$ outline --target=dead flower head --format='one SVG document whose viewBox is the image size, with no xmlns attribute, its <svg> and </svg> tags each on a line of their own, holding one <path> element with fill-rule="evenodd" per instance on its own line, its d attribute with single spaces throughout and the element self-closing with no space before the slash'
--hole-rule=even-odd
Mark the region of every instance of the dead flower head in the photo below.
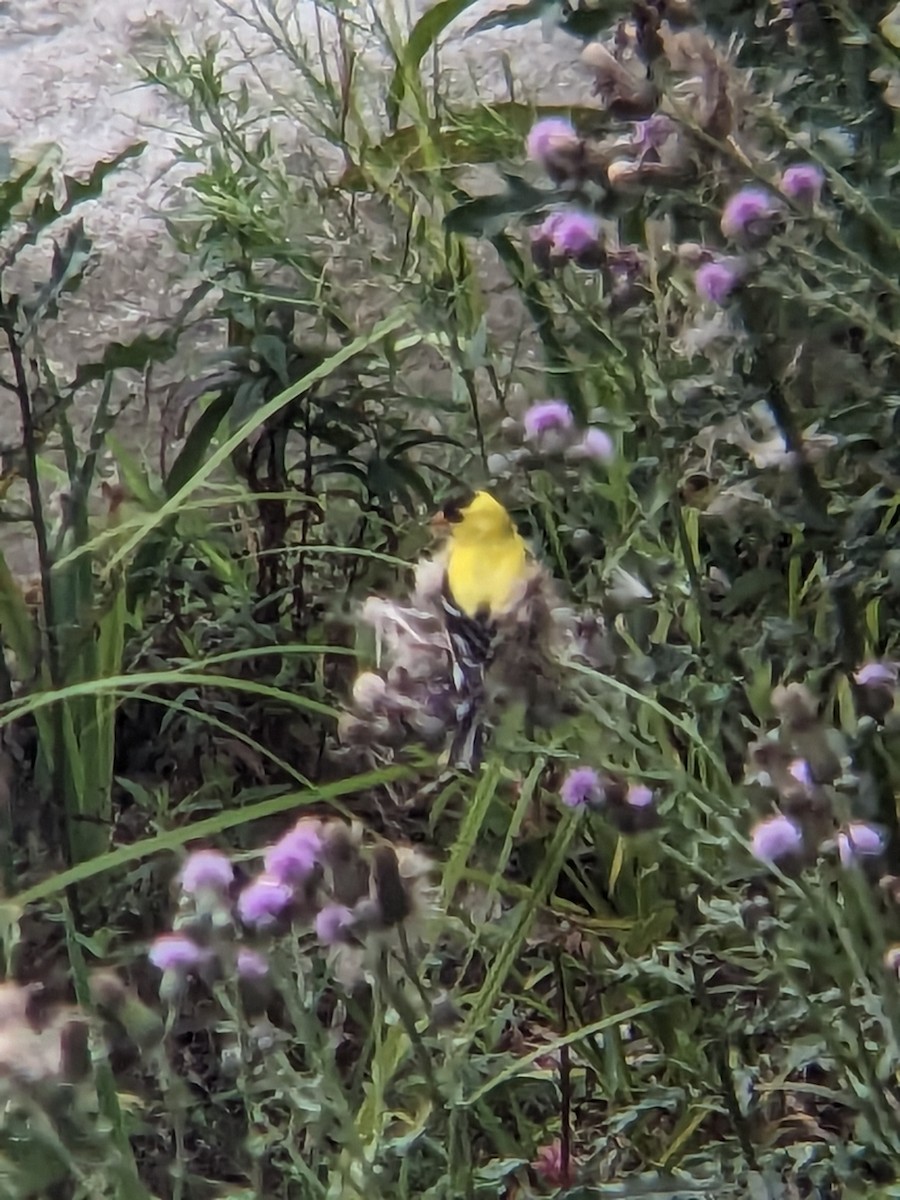
<svg viewBox="0 0 900 1200">
<path fill-rule="evenodd" d="M 375 632 L 375 663 L 357 678 L 353 687 L 351 704 L 339 722 L 341 743 L 388 753 L 407 743 L 420 743 L 433 750 L 442 749 L 453 735 L 462 698 L 441 602 L 445 565 L 440 554 L 417 564 L 413 591 L 406 601 L 371 596 L 362 607 L 361 617 Z M 551 575 L 536 563 L 502 612 L 495 615 L 492 657 L 486 678 L 488 716 L 514 702 L 524 703 L 530 720 L 540 724 L 557 716 L 564 701 L 560 664 L 573 652 L 576 618 L 561 604 Z"/>
<path fill-rule="evenodd" d="M 32 1009 L 34 989 L 8 982 L 0 985 L 0 1077 L 11 1087 L 43 1088 L 78 1082 L 90 1072 L 90 1058 L 88 1046 L 89 1028 L 86 1016 L 76 1007 L 61 1005 L 37 1016 Z"/>
</svg>

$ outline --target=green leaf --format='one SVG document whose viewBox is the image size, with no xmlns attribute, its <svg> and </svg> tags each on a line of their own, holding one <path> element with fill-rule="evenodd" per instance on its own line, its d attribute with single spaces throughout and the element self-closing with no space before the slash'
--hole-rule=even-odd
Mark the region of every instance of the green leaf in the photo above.
<svg viewBox="0 0 900 1200">
<path fill-rule="evenodd" d="M 36 627 L 20 589 L 9 568 L 5 558 L 0 551 L 0 640 L 16 655 L 22 676 L 27 679 L 32 676 L 37 667 L 38 640 Z"/>
<path fill-rule="evenodd" d="M 61 217 L 68 214 L 79 204 L 99 197 L 106 178 L 124 162 L 143 153 L 147 143 L 139 142 L 130 145 L 112 158 L 96 162 L 86 179 L 81 180 L 71 176 L 63 176 L 64 199 L 57 209 L 53 196 L 48 194 L 41 197 L 32 209 L 28 222 L 28 235 L 26 244 L 32 243 L 43 229 Z"/>
<path fill-rule="evenodd" d="M 79 365 L 74 379 L 67 389 L 72 395 L 87 384 L 103 378 L 110 372 L 121 369 L 144 370 L 150 363 L 167 361 L 174 354 L 177 344 L 177 333 L 169 330 L 157 335 L 140 334 L 129 343 L 112 342 L 107 344 L 99 361 Z"/>
<path fill-rule="evenodd" d="M 0 187 L 0 232 L 5 227 L 15 209 L 21 202 L 27 187 L 37 172 L 37 165 L 33 165 L 23 172 L 13 178 L 4 180 Z"/>
<path fill-rule="evenodd" d="M 466 31 L 466 36 L 473 36 L 497 28 L 515 28 L 542 18 L 554 18 L 561 23 L 563 16 L 563 9 L 560 0 L 527 0 L 527 3 L 518 3 L 502 8 L 493 10 L 480 19 Z"/>
<path fill-rule="evenodd" d="M 284 340 L 273 334 L 260 334 L 255 337 L 251 345 L 251 349 L 276 375 L 282 386 L 288 386 L 289 381 L 287 365 L 287 347 Z"/>
<path fill-rule="evenodd" d="M 518 177 L 506 176 L 507 188 L 504 192 L 468 200 L 448 212 L 444 221 L 445 228 L 451 232 L 462 235 L 480 237 L 492 237 L 504 231 L 511 219 L 544 212 L 569 197 L 554 191 L 537 188 Z"/>
<path fill-rule="evenodd" d="M 22 304 L 22 310 L 28 320 L 29 331 L 45 318 L 53 319 L 57 316 L 59 299 L 64 293 L 76 290 L 84 276 L 91 259 L 92 241 L 85 233 L 83 221 L 78 220 L 68 231 L 62 246 L 54 241 L 50 274 L 49 279 L 42 285 L 33 301 Z"/>
<path fill-rule="evenodd" d="M 784 589 L 785 579 L 779 571 L 769 568 L 755 568 L 739 576 L 728 592 L 722 605 L 723 614 L 727 615 L 732 614 L 746 605 L 752 605 L 768 594 L 776 594 Z"/>
<path fill-rule="evenodd" d="M 535 20 L 547 23 L 555 23 L 567 33 L 584 40 L 591 40 L 609 29 L 619 17 L 629 11 L 627 0 L 601 0 L 598 4 L 564 3 L 559 0 L 528 0 L 523 4 L 515 4 L 491 11 L 474 24 L 467 32 L 466 36 L 472 36 L 497 28 L 516 28 Z"/>
<path fill-rule="evenodd" d="M 165 490 L 167 497 L 176 494 L 189 483 L 204 460 L 220 426 L 228 415 L 234 400 L 234 394 L 229 388 L 220 392 L 205 408 L 191 428 L 183 447 L 169 471 L 165 481 Z"/>
<path fill-rule="evenodd" d="M 122 445 L 111 433 L 107 438 L 107 443 L 112 453 L 122 479 L 128 491 L 140 505 L 152 510 L 159 506 L 160 500 L 148 476 L 147 472 L 138 459 Z M 65 560 L 57 565 L 62 566 Z"/>
<path fill-rule="evenodd" d="M 402 101 L 406 91 L 408 79 L 417 74 L 422 60 L 435 43 L 439 36 L 453 21 L 474 4 L 477 0 L 440 0 L 421 16 L 412 29 L 408 39 L 399 56 L 399 62 L 391 81 L 386 100 L 386 107 L 391 125 L 396 126 Z"/>
</svg>

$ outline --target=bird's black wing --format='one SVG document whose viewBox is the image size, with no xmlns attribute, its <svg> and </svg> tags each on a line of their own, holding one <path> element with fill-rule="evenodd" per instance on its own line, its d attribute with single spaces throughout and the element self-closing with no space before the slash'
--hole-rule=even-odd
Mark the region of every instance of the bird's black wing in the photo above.
<svg viewBox="0 0 900 1200">
<path fill-rule="evenodd" d="M 451 744 L 449 756 L 449 766 L 463 770 L 472 770 L 480 763 L 485 735 L 483 716 L 485 697 L 485 673 L 492 659 L 496 627 L 486 612 L 472 617 L 462 611 L 454 600 L 445 583 L 441 598 L 442 608 L 451 651 L 453 679 L 459 698 L 456 712 L 457 724 Z"/>
</svg>

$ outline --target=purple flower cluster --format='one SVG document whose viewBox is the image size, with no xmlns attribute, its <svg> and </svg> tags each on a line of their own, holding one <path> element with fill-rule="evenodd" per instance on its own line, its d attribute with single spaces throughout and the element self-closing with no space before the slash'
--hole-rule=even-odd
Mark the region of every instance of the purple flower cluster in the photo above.
<svg viewBox="0 0 900 1200">
<path fill-rule="evenodd" d="M 320 942 L 327 946 L 335 945 L 346 940 L 353 928 L 355 920 L 352 910 L 341 904 L 330 904 L 323 907 L 316 916 L 315 925 L 316 935 Z"/>
<path fill-rule="evenodd" d="M 195 976 L 206 982 L 235 976 L 242 983 L 247 1004 L 259 1004 L 268 993 L 269 960 L 265 951 L 273 936 L 286 934 L 293 923 L 315 933 L 319 942 L 330 949 L 336 977 L 346 982 L 353 972 L 348 963 L 361 967 L 368 935 L 388 936 L 402 922 L 409 937 L 417 919 L 434 905 L 430 860 L 416 851 L 383 843 L 367 848 L 358 831 L 341 821 L 304 818 L 263 850 L 263 870 L 234 894 L 234 867 L 225 855 L 213 850 L 199 850 L 187 858 L 180 873 L 181 899 L 172 930 L 155 939 L 148 948 L 148 959 L 161 972 L 160 997 L 173 1003 L 182 997 L 187 980 Z M 208 904 L 209 892 L 215 892 L 217 905 Z"/>
<path fill-rule="evenodd" d="M 562 400 L 550 400 L 533 404 L 525 413 L 522 419 L 526 441 L 536 443 L 544 453 L 564 452 L 568 457 L 575 459 L 590 459 L 608 464 L 615 458 L 615 449 L 610 435 L 598 427 L 589 427 L 578 436 L 573 415 L 568 405 Z"/>
<path fill-rule="evenodd" d="M 588 459 L 607 464 L 611 463 L 615 457 L 615 449 L 611 436 L 605 431 L 598 427 L 588 427 L 579 441 L 569 448 L 568 455 L 573 458 Z"/>
<path fill-rule="evenodd" d="M 571 770 L 564 779 L 560 787 L 560 799 L 565 806 L 574 810 L 603 810 L 612 822 L 624 833 L 633 833 L 648 829 L 657 823 L 654 791 L 646 784 L 635 782 L 629 784 L 620 778 L 609 775 L 601 775 L 590 766 L 580 766 Z"/>
<path fill-rule="evenodd" d="M 639 159 L 659 151 L 671 137 L 678 132 L 678 124 L 673 118 L 662 112 L 657 112 L 647 118 L 635 123 L 632 138 L 632 146 L 639 151 Z"/>
<path fill-rule="evenodd" d="M 237 952 L 236 961 L 237 972 L 240 978 L 250 980 L 260 980 L 266 978 L 269 972 L 269 964 L 264 955 L 248 947 L 240 947 Z"/>
<path fill-rule="evenodd" d="M 857 688 L 855 700 L 857 708 L 861 716 L 879 723 L 896 720 L 896 710 L 900 671 L 897 663 L 889 660 L 871 660 L 862 664 L 855 672 L 853 678 Z"/>
<path fill-rule="evenodd" d="M 750 829 L 750 851 L 757 861 L 792 873 L 809 867 L 820 857 L 836 859 L 845 869 L 878 861 L 888 845 L 883 830 L 865 821 L 846 821 L 838 826 L 842 805 L 835 793 L 850 768 L 835 750 L 817 700 L 805 684 L 798 681 L 776 686 L 772 693 L 772 705 L 780 727 L 750 747 L 748 781 L 774 792 L 779 810 Z M 864 702 L 873 690 L 880 696 L 886 687 L 892 705 L 896 673 L 892 665 L 869 661 L 855 675 Z"/>
<path fill-rule="evenodd" d="M 751 831 L 751 850 L 755 858 L 769 866 L 775 865 L 786 868 L 801 862 L 804 852 L 804 833 L 800 823 L 782 814 L 777 814 L 756 824 Z M 865 859 L 875 859 L 883 853 L 885 845 L 884 835 L 877 828 L 864 822 L 850 822 L 837 834 L 836 845 L 840 864 L 845 867 L 853 866 Z"/>
<path fill-rule="evenodd" d="M 569 120 L 557 117 L 540 119 L 532 127 L 526 139 L 526 151 L 529 158 L 539 164 L 551 179 L 560 185 L 582 175 L 585 167 L 585 143 Z"/>
<path fill-rule="evenodd" d="M 200 849 L 187 856 L 179 874 L 182 899 L 174 930 L 157 938 L 148 951 L 149 960 L 163 972 L 184 977 L 194 974 L 218 957 L 212 946 L 223 929 L 232 925 L 235 919 L 252 931 L 266 931 L 292 914 L 297 898 L 297 890 L 311 878 L 318 869 L 323 846 L 319 822 L 303 819 L 264 852 L 264 871 L 240 890 L 235 898 L 231 895 L 235 877 L 234 867 L 225 853 L 212 849 Z M 230 953 L 224 956 L 235 965 L 238 976 L 244 979 L 262 979 L 269 969 L 265 957 L 250 947 L 241 947 L 233 960 Z"/>
<path fill-rule="evenodd" d="M 652 806 L 654 799 L 654 793 L 650 788 L 643 784 L 633 784 L 629 786 L 625 799 L 627 804 L 636 809 L 644 809 Z"/>
<path fill-rule="evenodd" d="M 748 186 L 737 191 L 726 201 L 719 226 L 724 237 L 745 247 L 760 246 L 771 234 L 786 210 L 780 198 L 762 187 Z M 726 303 L 741 281 L 746 265 L 737 259 L 710 258 L 697 267 L 694 277 L 695 290 L 703 300 L 720 307 Z M 824 176 L 819 168 L 811 164 L 798 164 L 785 169 L 778 184 L 781 194 L 799 206 L 809 208 L 819 200 L 824 186 Z M 711 252 L 703 247 L 697 247 L 697 257 L 707 257 Z"/>
</svg>

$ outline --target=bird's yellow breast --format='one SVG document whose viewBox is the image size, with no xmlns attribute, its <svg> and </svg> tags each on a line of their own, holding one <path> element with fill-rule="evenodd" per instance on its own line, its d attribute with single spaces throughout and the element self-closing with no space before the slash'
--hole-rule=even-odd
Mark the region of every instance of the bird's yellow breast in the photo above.
<svg viewBox="0 0 900 1200">
<path fill-rule="evenodd" d="M 447 584 L 452 597 L 466 615 L 473 617 L 484 609 L 490 616 L 502 613 L 508 606 L 526 571 L 527 556 L 525 544 L 519 535 L 515 535 L 494 539 L 480 539 L 474 544 L 459 542 L 451 545 L 447 567 Z"/>
</svg>

